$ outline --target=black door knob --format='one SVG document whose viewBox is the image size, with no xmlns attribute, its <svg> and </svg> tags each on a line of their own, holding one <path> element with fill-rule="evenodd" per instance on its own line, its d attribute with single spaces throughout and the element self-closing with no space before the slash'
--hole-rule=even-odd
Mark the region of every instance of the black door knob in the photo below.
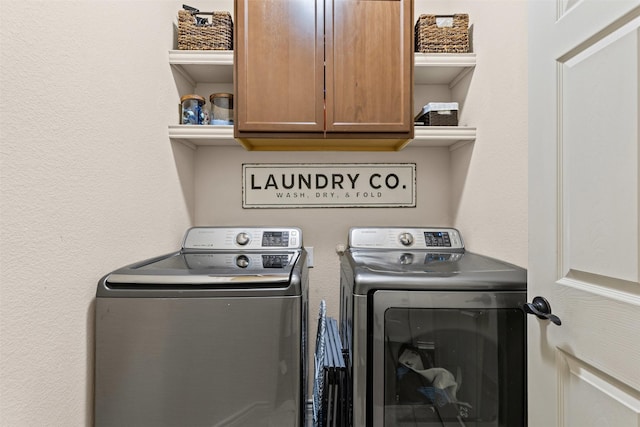
<svg viewBox="0 0 640 427">
<path fill-rule="evenodd" d="M 561 322 L 560 318 L 551 312 L 551 306 L 545 298 L 540 296 L 536 296 L 531 303 L 527 303 L 523 305 L 523 310 L 529 314 L 536 315 L 538 318 L 548 320 L 559 326 Z"/>
</svg>

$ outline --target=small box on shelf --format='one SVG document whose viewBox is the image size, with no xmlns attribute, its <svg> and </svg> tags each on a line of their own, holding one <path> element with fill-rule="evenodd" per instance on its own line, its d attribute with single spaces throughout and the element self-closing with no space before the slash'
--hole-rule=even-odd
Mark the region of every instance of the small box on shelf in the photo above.
<svg viewBox="0 0 640 427">
<path fill-rule="evenodd" d="M 425 105 L 419 113 L 415 116 L 414 121 L 416 126 L 458 126 L 458 102 L 447 103 L 433 102 Z"/>
</svg>

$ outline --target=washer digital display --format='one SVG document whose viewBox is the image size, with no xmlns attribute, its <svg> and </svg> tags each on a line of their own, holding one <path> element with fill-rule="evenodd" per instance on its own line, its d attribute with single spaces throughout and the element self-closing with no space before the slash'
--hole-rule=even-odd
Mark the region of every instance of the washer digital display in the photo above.
<svg viewBox="0 0 640 427">
<path fill-rule="evenodd" d="M 289 263 L 289 256 L 285 254 L 282 255 L 277 254 L 273 255 L 262 255 L 263 267 L 266 268 L 282 268 L 286 267 Z"/>
<path fill-rule="evenodd" d="M 289 243 L 289 232 L 285 231 L 264 231 L 262 239 L 262 247 L 288 247 Z"/>
</svg>

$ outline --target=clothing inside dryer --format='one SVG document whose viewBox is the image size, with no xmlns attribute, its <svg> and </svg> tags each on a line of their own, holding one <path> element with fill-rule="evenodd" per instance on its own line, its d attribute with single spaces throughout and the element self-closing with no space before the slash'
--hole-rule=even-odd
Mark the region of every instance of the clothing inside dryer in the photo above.
<svg viewBox="0 0 640 427">
<path fill-rule="evenodd" d="M 385 314 L 385 426 L 451 426 L 462 427 L 485 426 L 522 426 L 522 414 L 526 412 L 524 390 L 526 368 L 524 335 L 525 319 L 522 310 L 515 308 L 493 309 L 389 308 Z"/>
</svg>

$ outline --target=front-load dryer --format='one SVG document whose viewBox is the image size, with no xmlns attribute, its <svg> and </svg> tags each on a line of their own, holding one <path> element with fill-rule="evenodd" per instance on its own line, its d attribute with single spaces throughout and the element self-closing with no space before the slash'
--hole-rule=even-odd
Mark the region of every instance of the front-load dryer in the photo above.
<svg viewBox="0 0 640 427">
<path fill-rule="evenodd" d="M 353 426 L 383 427 L 425 426 L 492 427 L 518 427 L 526 425 L 526 324 L 523 306 L 526 302 L 526 270 L 508 263 L 466 251 L 460 232 L 450 228 L 390 227 L 359 227 L 350 230 L 348 247 L 341 254 L 341 295 L 340 324 L 343 346 L 348 353 L 348 363 L 352 381 L 351 401 Z"/>
</svg>

